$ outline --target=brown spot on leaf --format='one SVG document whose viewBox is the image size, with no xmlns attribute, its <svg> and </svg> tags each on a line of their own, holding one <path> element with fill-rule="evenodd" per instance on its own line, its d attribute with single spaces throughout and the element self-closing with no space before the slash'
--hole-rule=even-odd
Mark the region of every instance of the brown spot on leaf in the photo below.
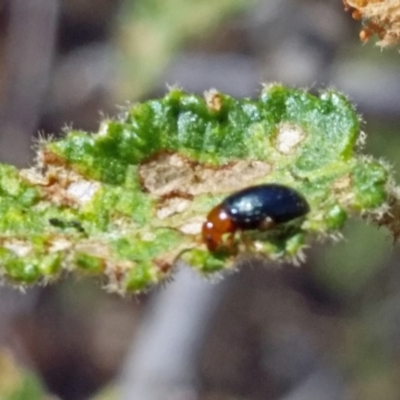
<svg viewBox="0 0 400 400">
<path fill-rule="evenodd" d="M 221 110 L 222 106 L 222 98 L 220 93 L 215 89 L 211 89 L 208 91 L 204 92 L 204 96 L 208 110 L 214 112 L 218 112 Z"/>
<path fill-rule="evenodd" d="M 306 136 L 303 129 L 297 125 L 290 123 L 285 122 L 278 125 L 277 130 L 275 141 L 275 146 L 278 151 L 283 154 L 286 155 L 292 154 L 300 145 L 304 140 Z"/>
<path fill-rule="evenodd" d="M 66 165 L 65 159 L 62 158 L 56 154 L 45 148 L 40 151 L 39 152 L 37 157 L 38 163 L 39 165 L 44 166 L 52 165 L 55 166 L 62 166 Z"/>
<path fill-rule="evenodd" d="M 339 178 L 334 181 L 332 186 L 333 190 L 338 191 L 346 190 L 350 187 L 351 183 L 351 179 L 349 175 L 348 174 Z"/>
<path fill-rule="evenodd" d="M 39 169 L 26 169 L 20 171 L 20 176 L 29 183 L 40 187 L 42 192 L 43 197 L 50 201 L 54 204 L 71 207 L 81 206 L 91 200 L 93 196 L 100 187 L 100 183 L 84 179 L 82 176 L 70 170 L 66 170 L 60 167 L 50 166 L 44 172 Z"/>
<path fill-rule="evenodd" d="M 166 273 L 170 271 L 173 265 L 168 261 L 164 259 L 157 258 L 152 260 L 155 266 L 159 268 L 162 273 Z"/>
<path fill-rule="evenodd" d="M 157 218 L 162 220 L 172 215 L 177 213 L 181 213 L 187 209 L 190 205 L 191 201 L 185 198 L 179 197 L 172 197 L 163 201 L 159 207 L 157 211 Z"/>
<path fill-rule="evenodd" d="M 194 196 L 205 193 L 223 193 L 232 191 L 247 186 L 253 182 L 266 177 L 271 172 L 271 165 L 265 162 L 259 161 L 243 160 L 235 161 L 220 167 L 216 167 L 192 161 L 176 153 L 161 153 L 144 163 L 139 168 L 139 176 L 142 184 L 145 190 L 154 195 L 160 197 L 170 196 L 170 194 L 179 192 L 181 197 Z"/>
<path fill-rule="evenodd" d="M 354 193 L 349 189 L 352 184 L 350 175 L 347 174 L 335 180 L 331 186 L 332 190 L 340 204 L 346 207 L 354 202 Z"/>
</svg>

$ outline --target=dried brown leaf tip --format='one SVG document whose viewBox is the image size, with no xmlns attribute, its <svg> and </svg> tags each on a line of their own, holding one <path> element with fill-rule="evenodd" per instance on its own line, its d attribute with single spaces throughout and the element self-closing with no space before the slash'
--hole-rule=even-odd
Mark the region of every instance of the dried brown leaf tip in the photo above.
<svg viewBox="0 0 400 400">
<path fill-rule="evenodd" d="M 360 32 L 360 39 L 362 42 L 366 42 L 376 34 L 379 39 L 376 44 L 381 47 L 386 47 L 393 46 L 399 43 L 400 39 L 400 0 L 343 0 L 346 11 L 350 11 L 353 18 L 357 20 L 363 20 L 363 27 Z"/>
</svg>

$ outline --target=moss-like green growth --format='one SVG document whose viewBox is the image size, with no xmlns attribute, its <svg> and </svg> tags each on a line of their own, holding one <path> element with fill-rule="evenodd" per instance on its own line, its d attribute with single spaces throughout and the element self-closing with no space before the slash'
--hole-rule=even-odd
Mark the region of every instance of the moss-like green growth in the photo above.
<svg viewBox="0 0 400 400">
<path fill-rule="evenodd" d="M 235 256 L 249 253 L 279 261 L 302 261 L 304 244 L 314 235 L 329 236 L 341 229 L 350 214 L 367 215 L 388 226 L 389 205 L 398 204 L 388 168 L 383 163 L 360 154 L 359 145 L 359 119 L 352 106 L 343 95 L 332 90 L 322 92 L 319 96 L 274 84 L 264 88 L 258 100 L 236 99 L 212 90 L 201 97 L 173 89 L 164 98 L 133 105 L 116 118 L 103 121 L 97 134 L 70 130 L 62 140 L 41 143 L 38 150 L 38 165 L 28 170 L 19 171 L 9 166 L 0 166 L 0 257 L 2 274 L 18 283 L 49 281 L 65 270 L 103 276 L 108 290 L 123 293 L 141 291 L 169 276 L 177 260 L 181 258 L 205 275 L 231 268 L 235 259 L 231 251 L 209 252 L 201 237 L 201 226 L 210 210 L 230 193 L 255 184 L 277 182 L 296 189 L 307 199 L 311 210 L 306 216 L 272 230 L 237 232 L 234 236 Z"/>
</svg>

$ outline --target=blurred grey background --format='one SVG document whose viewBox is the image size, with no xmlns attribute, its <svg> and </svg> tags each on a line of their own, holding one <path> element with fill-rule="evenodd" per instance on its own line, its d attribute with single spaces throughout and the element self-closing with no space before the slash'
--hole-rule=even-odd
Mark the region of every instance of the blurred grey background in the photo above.
<svg viewBox="0 0 400 400">
<path fill-rule="evenodd" d="M 32 288 L 25 293 L 8 287 L 0 288 L 0 399 L 132 400 L 368 400 L 400 398 L 400 286 L 399 252 L 386 232 L 359 221 L 350 221 L 345 230 L 345 240 L 339 243 L 315 243 L 302 267 L 265 265 L 248 262 L 235 274 L 216 282 L 205 282 L 181 265 L 174 282 L 139 297 L 124 299 L 104 293 L 99 282 L 69 278 L 52 286 Z M 122 104 L 164 95 L 168 85 L 178 85 L 189 91 L 200 93 L 212 87 L 235 96 L 257 97 L 262 83 L 276 81 L 316 91 L 332 86 L 346 93 L 363 116 L 363 128 L 368 134 L 367 151 L 390 162 L 395 170 L 399 169 L 400 139 L 400 55 L 396 49 L 381 51 L 371 42 L 363 46 L 358 40 L 360 25 L 345 12 L 340 0 L 97 0 L 5 0 L 0 3 L 0 161 L 22 167 L 33 163 L 32 140 L 40 134 L 58 136 L 66 125 L 95 132 L 102 114 L 115 115 Z M 44 387 L 28 386 L 16 396 L 9 383 L 18 388 L 19 368 L 28 369 Z"/>
</svg>

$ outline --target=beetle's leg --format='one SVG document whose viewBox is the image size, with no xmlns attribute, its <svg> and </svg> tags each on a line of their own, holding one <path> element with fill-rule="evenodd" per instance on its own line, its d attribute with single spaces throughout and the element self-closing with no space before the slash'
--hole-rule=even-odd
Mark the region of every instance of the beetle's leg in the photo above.
<svg viewBox="0 0 400 400">
<path fill-rule="evenodd" d="M 230 232 L 224 235 L 223 246 L 223 248 L 227 249 L 230 255 L 236 255 L 238 252 L 238 248 L 237 243 L 235 239 L 235 235 L 236 231 L 232 231 L 234 232 Z"/>
<path fill-rule="evenodd" d="M 267 215 L 267 217 L 263 219 L 257 228 L 257 229 L 261 231 L 265 231 L 270 229 L 274 227 L 276 225 L 274 221 L 269 217 Z"/>
</svg>

